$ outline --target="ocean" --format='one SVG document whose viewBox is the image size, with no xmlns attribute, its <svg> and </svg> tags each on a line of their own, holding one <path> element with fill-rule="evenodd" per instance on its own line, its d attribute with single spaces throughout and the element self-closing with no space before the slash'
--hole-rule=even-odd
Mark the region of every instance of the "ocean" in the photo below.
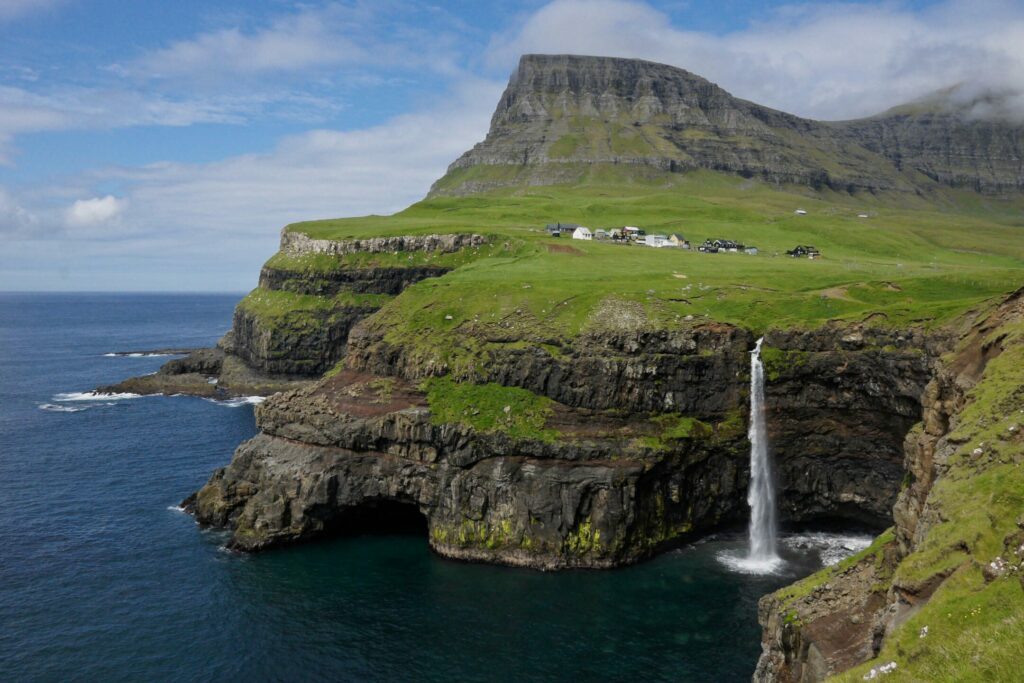
<svg viewBox="0 0 1024 683">
<path fill-rule="evenodd" d="M 256 433 L 252 404 L 183 397 L 94 398 L 84 393 L 96 386 L 156 370 L 168 358 L 110 356 L 111 352 L 212 345 L 228 328 L 238 295 L 0 294 L 0 681 L 452 681 L 591 680 L 749 681 L 760 650 L 757 598 L 868 540 L 864 536 L 786 535 L 787 565 L 778 575 L 754 576 L 730 571 L 720 557 L 743 551 L 744 533 L 723 534 L 626 569 L 548 573 L 450 561 L 431 554 L 425 536 L 344 537 L 250 556 L 224 551 L 224 533 L 201 529 L 176 505 L 230 459 L 235 446 Z"/>
</svg>

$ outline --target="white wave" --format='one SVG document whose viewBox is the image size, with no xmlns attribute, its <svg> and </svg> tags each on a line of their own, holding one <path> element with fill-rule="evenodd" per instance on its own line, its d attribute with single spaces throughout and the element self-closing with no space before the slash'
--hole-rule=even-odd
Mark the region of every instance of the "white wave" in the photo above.
<svg viewBox="0 0 1024 683">
<path fill-rule="evenodd" d="M 205 398 L 204 400 L 223 406 L 235 408 L 247 405 L 258 405 L 266 400 L 266 396 L 244 396 L 227 399 L 219 399 Z"/>
<path fill-rule="evenodd" d="M 76 407 L 52 404 L 48 403 L 44 403 L 37 406 L 42 410 L 52 412 L 56 412 L 73 413 L 83 411 L 88 409 L 93 406 L 82 406 Z"/>
<path fill-rule="evenodd" d="M 59 393 L 55 395 L 52 400 L 60 402 L 99 401 L 113 401 L 138 398 L 142 395 L 131 393 L 100 393 L 93 391 L 87 392 L 75 392 Z"/>
<path fill-rule="evenodd" d="M 180 513 L 186 513 L 185 508 L 179 505 L 173 505 L 167 506 L 167 510 L 168 510 Z"/>
<path fill-rule="evenodd" d="M 68 405 L 48 403 L 38 404 L 39 409 L 51 412 L 74 413 L 96 408 L 115 406 L 120 405 L 115 402 L 90 402 L 80 405 Z"/>
<path fill-rule="evenodd" d="M 845 534 L 818 532 L 805 533 L 788 535 L 783 538 L 783 543 L 791 550 L 804 552 L 809 551 L 816 552 L 824 566 L 831 566 L 852 555 L 868 547 L 873 540 L 873 536 L 862 534 Z"/>
<path fill-rule="evenodd" d="M 785 562 L 779 557 L 773 557 L 766 559 L 751 559 L 744 550 L 721 551 L 716 555 L 717 559 L 729 569 L 739 573 L 757 575 L 769 575 L 777 573 L 785 566 Z"/>
<path fill-rule="evenodd" d="M 127 353 L 121 352 L 104 353 L 103 356 L 108 357 L 146 358 L 177 356 L 188 355 L 184 353 L 158 352 L 131 352 Z"/>
</svg>

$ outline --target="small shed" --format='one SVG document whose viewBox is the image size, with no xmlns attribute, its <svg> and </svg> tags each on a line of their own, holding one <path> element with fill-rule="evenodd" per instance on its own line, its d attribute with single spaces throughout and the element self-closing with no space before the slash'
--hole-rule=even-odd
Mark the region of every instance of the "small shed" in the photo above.
<svg viewBox="0 0 1024 683">
<path fill-rule="evenodd" d="M 609 239 L 610 235 L 608 231 L 604 229 L 597 229 L 593 231 L 593 238 L 597 240 L 605 240 Z"/>
<path fill-rule="evenodd" d="M 759 252 L 757 246 L 746 246 L 744 249 L 744 253 L 752 255 L 757 255 Z"/>
<path fill-rule="evenodd" d="M 572 239 L 585 240 L 592 240 L 594 236 L 591 230 L 584 226 L 579 226 L 575 228 L 572 234 Z"/>
<path fill-rule="evenodd" d="M 807 215 L 807 211 L 801 208 L 799 208 L 794 211 L 795 215 L 801 216 L 806 215 Z"/>
</svg>

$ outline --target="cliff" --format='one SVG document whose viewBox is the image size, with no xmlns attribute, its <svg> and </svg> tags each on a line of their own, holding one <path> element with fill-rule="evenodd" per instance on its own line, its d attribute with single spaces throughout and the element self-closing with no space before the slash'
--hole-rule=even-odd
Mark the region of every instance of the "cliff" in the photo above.
<svg viewBox="0 0 1024 683">
<path fill-rule="evenodd" d="M 1003 647 L 1024 635 L 1006 608 L 1021 598 L 1012 579 L 1020 565 L 1020 404 L 1024 347 L 1019 294 L 1006 299 L 1024 273 L 1024 242 L 1020 241 L 1021 128 L 932 102 L 853 122 L 819 123 L 748 103 L 683 70 L 638 60 L 526 55 L 499 104 L 486 139 L 456 161 L 425 200 L 396 215 L 304 222 L 283 229 L 280 250 L 262 268 L 258 287 L 238 304 L 230 331 L 217 345 L 105 390 L 204 395 L 275 394 L 255 410 L 259 432 L 184 503 L 200 523 L 229 530 L 233 547 L 250 552 L 334 535 L 400 528 L 426 534 L 432 550 L 447 557 L 545 569 L 613 567 L 635 562 L 696 536 L 744 523 L 747 513 L 749 352 L 762 334 L 768 425 L 784 523 L 894 526 L 859 556 L 765 598 L 759 614 L 766 633 L 757 679 L 808 681 L 894 658 L 929 681 L 967 655 L 950 644 L 982 606 L 998 617 L 982 621 Z M 541 226 L 559 220 L 684 232 L 692 242 L 724 236 L 759 245 L 760 255 L 721 254 L 549 237 Z M 816 244 L 826 256 L 813 261 L 784 256 L 794 244 Z M 971 193 L 929 194 L 946 186 L 1017 197 L 1005 202 Z"/>
<path fill-rule="evenodd" d="M 908 434 L 904 447 L 906 476 L 893 509 L 894 527 L 861 555 L 761 599 L 760 620 L 764 627 L 763 650 L 755 676 L 756 681 L 817 681 L 844 671 L 843 681 L 877 676 L 880 667 L 890 665 L 910 680 L 1015 680 L 1016 644 L 1024 633 L 1020 617 L 1024 602 L 1024 528 L 1021 469 L 1024 458 L 1020 397 L 1024 389 L 1024 291 L 1017 291 L 996 308 L 981 315 L 959 338 L 956 348 L 937 367 L 922 396 L 923 418 Z"/>
<path fill-rule="evenodd" d="M 445 368 L 403 352 L 367 319 L 352 331 L 345 366 L 308 389 L 274 396 L 256 410 L 261 435 L 240 447 L 233 460 L 186 503 L 200 522 L 232 529 L 232 545 L 249 551 L 330 534 L 365 531 L 367 517 L 398 511 L 421 521 L 436 552 L 446 556 L 542 568 L 618 566 L 644 558 L 669 545 L 745 520 L 749 465 L 746 429 L 749 352 L 754 340 L 746 330 L 726 325 L 692 324 L 671 332 L 593 333 L 555 353 L 510 339 L 479 345 L 481 356 L 455 383 Z M 869 328 L 838 328 L 810 334 L 772 333 L 778 344 L 769 399 L 770 422 L 789 435 L 774 446 L 788 503 L 783 516 L 792 522 L 837 519 L 876 524 L 885 522 L 901 480 L 899 427 L 919 420 L 915 398 L 927 382 L 934 357 L 921 349 L 940 349 L 941 339 Z M 813 368 L 829 391 L 804 386 L 804 372 Z"/>
<path fill-rule="evenodd" d="M 733 97 L 719 86 L 682 69 L 643 60 L 569 55 L 524 55 L 498 104 L 486 139 L 456 160 L 431 190 L 431 195 L 466 195 L 501 187 L 578 183 L 601 173 L 600 167 L 618 167 L 620 176 L 648 182 L 662 175 L 704 169 L 732 173 L 777 184 L 794 184 L 845 191 L 926 191 L 941 186 L 964 187 L 991 194 L 1019 191 L 1024 185 L 1024 127 L 1012 120 L 978 116 L 974 108 L 903 108 L 873 118 L 843 122 L 821 122 L 802 118 Z"/>
</svg>

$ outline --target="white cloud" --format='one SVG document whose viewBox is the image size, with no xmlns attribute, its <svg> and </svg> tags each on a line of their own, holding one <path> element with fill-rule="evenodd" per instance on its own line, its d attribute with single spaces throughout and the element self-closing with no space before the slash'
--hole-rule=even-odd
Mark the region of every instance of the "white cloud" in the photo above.
<svg viewBox="0 0 1024 683">
<path fill-rule="evenodd" d="M 128 288 L 239 289 L 253 286 L 261 262 L 275 251 L 281 226 L 300 220 L 396 211 L 423 197 L 432 182 L 442 175 L 451 161 L 483 137 L 503 83 L 467 79 L 422 111 L 395 117 L 376 126 L 349 131 L 315 130 L 285 138 L 270 152 L 237 156 L 206 164 L 159 163 L 142 167 L 95 170 L 77 179 L 73 187 L 55 187 L 37 195 L 44 201 L 87 187 L 114 184 L 123 189 L 123 199 L 108 195 L 76 200 L 50 228 L 14 236 L 0 256 L 0 271 L 49 257 L 58 247 L 71 264 L 88 259 L 92 269 L 103 263 L 106 272 L 133 277 Z M 125 288 L 124 282 L 99 280 L 95 273 L 77 276 L 73 268 L 60 287 Z M 33 288 L 31 271 L 20 276 L 17 285 Z M 182 274 L 194 270 L 194 277 L 182 278 Z"/>
<path fill-rule="evenodd" d="M 358 3 L 351 4 L 331 3 L 315 8 L 304 8 L 295 13 L 280 16 L 260 28 L 248 29 L 235 25 L 197 35 L 145 53 L 136 60 L 111 66 L 118 73 L 139 78 L 184 80 L 193 85 L 231 83 L 239 79 L 248 80 L 297 72 L 312 73 L 323 72 L 337 77 L 339 68 L 364 67 L 377 71 L 392 69 L 411 71 L 422 69 L 450 75 L 461 72 L 454 64 L 453 40 L 442 31 L 427 31 L 416 26 L 415 5 L 403 6 L 394 2 Z"/>
<path fill-rule="evenodd" d="M 788 6 L 770 20 L 722 36 L 675 27 L 668 16 L 643 3 L 623 0 L 555 0 L 527 18 L 514 35 L 494 37 L 487 58 L 493 66 L 511 67 L 521 53 L 538 52 L 589 54 L 644 58 L 676 65 L 716 82 L 738 96 L 801 115 L 830 119 L 868 115 L 960 82 L 981 83 L 991 87 L 1024 90 L 1024 5 L 996 0 L 951 0 L 917 12 L 897 3 L 868 4 L 854 3 Z"/>
<path fill-rule="evenodd" d="M 112 195 L 81 200 L 77 200 L 66 210 L 66 220 L 68 225 L 73 228 L 84 227 L 89 228 L 108 224 L 121 215 L 127 207 L 129 201 L 117 198 Z"/>
<path fill-rule="evenodd" d="M 128 69 L 129 73 L 140 72 L 153 77 L 162 77 L 186 75 L 204 77 L 226 73 L 254 73 L 264 71 L 288 71 L 363 60 L 368 54 L 351 40 L 332 31 L 322 12 L 309 11 L 279 19 L 270 26 L 247 34 L 237 27 L 201 34 L 191 39 L 181 41 L 146 55 Z"/>
</svg>

